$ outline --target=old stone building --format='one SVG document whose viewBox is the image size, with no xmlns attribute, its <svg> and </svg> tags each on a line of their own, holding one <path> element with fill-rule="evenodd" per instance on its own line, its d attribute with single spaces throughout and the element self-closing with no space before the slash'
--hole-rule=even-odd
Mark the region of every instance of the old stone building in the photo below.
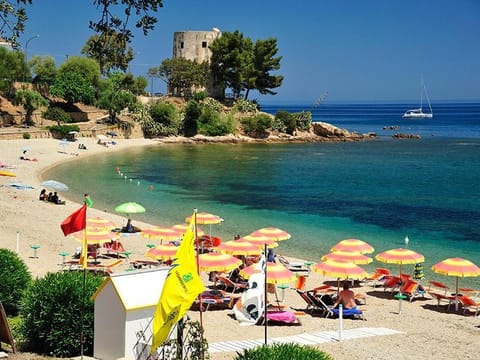
<svg viewBox="0 0 480 360">
<path fill-rule="evenodd" d="M 209 62 L 212 55 L 209 46 L 217 37 L 221 36 L 220 29 L 214 28 L 210 31 L 182 31 L 174 33 L 173 46 L 173 58 L 181 58 L 181 57 L 200 63 L 205 61 Z M 223 87 L 214 85 L 210 75 L 206 89 L 210 97 L 223 97 L 224 90 Z M 176 93 L 176 89 L 172 89 L 168 89 L 169 94 L 177 95 Z"/>
</svg>

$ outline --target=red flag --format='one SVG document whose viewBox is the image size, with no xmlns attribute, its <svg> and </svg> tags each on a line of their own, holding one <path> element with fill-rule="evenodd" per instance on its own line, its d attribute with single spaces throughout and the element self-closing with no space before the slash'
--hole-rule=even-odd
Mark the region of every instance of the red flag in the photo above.
<svg viewBox="0 0 480 360">
<path fill-rule="evenodd" d="M 86 215 L 87 205 L 85 205 L 73 213 L 62 222 L 61 228 L 65 236 L 83 229 L 86 227 Z"/>
</svg>

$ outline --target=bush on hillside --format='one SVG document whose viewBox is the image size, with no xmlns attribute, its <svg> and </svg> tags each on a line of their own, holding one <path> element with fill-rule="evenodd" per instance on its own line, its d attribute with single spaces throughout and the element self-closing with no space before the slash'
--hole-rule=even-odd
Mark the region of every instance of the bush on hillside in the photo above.
<svg viewBox="0 0 480 360">
<path fill-rule="evenodd" d="M 231 116 L 223 116 L 219 113 L 210 109 L 204 109 L 201 114 L 198 121 L 199 125 L 199 133 L 203 135 L 210 136 L 221 136 L 233 133 L 235 129 L 235 122 Z"/>
<path fill-rule="evenodd" d="M 36 279 L 25 293 L 22 299 L 23 304 L 20 314 L 23 318 L 21 333 L 24 340 L 24 349 L 38 353 L 59 357 L 69 357 L 78 355 L 80 351 L 80 333 L 83 320 L 84 344 L 85 355 L 93 355 L 93 347 L 94 305 L 90 298 L 102 282 L 102 277 L 98 275 L 86 274 L 85 292 L 83 294 L 83 280 L 84 274 L 80 272 L 58 272 L 56 273 L 48 273 L 45 277 Z M 83 311 L 84 317 L 80 317 Z"/>
<path fill-rule="evenodd" d="M 178 135 L 179 129 L 181 126 L 180 116 L 178 112 L 176 107 L 172 104 L 168 103 L 156 103 L 151 105 L 149 109 L 149 113 L 152 119 L 157 125 L 152 127 L 156 128 L 157 136 L 167 136 Z"/>
<path fill-rule="evenodd" d="M 293 135 L 296 129 L 296 120 L 294 116 L 290 113 L 286 111 L 280 110 L 275 114 L 275 118 L 272 127 L 273 129 L 283 133 L 287 133 L 288 134 Z"/>
<path fill-rule="evenodd" d="M 237 352 L 233 360 L 283 360 L 287 359 L 318 360 L 334 360 L 329 354 L 310 346 L 306 346 L 295 344 L 284 343 L 284 344 L 277 343 L 272 345 L 265 345 L 251 349 L 246 349 L 241 353 Z"/>
<path fill-rule="evenodd" d="M 260 115 L 250 117 L 246 117 L 241 119 L 241 123 L 245 134 L 251 137 L 258 138 L 264 138 L 268 136 L 268 129 L 272 126 L 272 121 L 271 117 L 265 114 L 258 114 Z"/>
<path fill-rule="evenodd" d="M 48 127 L 48 129 L 52 134 L 53 137 L 59 139 L 65 138 L 71 131 L 75 131 L 79 132 L 80 130 L 79 126 L 77 125 L 53 125 Z"/>
<path fill-rule="evenodd" d="M 16 253 L 10 250 L 1 248 L 0 251 L 0 299 L 7 315 L 15 315 L 18 313 L 21 303 L 21 299 L 24 292 L 29 286 L 32 279 L 31 275 L 25 263 L 20 259 Z"/>
<path fill-rule="evenodd" d="M 198 132 L 198 125 L 197 121 L 201 115 L 201 108 L 199 103 L 195 100 L 190 100 L 187 104 L 185 108 L 185 115 L 183 121 L 183 132 L 185 137 L 191 137 L 195 136 Z"/>
<path fill-rule="evenodd" d="M 258 106 L 256 102 L 243 99 L 238 99 L 234 101 L 233 110 L 235 110 L 244 113 L 253 113 L 257 111 L 258 110 Z"/>
<path fill-rule="evenodd" d="M 60 123 L 69 123 L 73 122 L 73 121 L 69 114 L 62 109 L 58 107 L 49 107 L 46 111 L 41 114 L 43 118 L 55 121 L 60 125 Z"/>
<path fill-rule="evenodd" d="M 295 118 L 296 124 L 297 129 L 303 131 L 309 131 L 312 123 L 312 113 L 309 111 L 303 111 L 301 112 L 294 113 L 291 115 Z"/>
</svg>

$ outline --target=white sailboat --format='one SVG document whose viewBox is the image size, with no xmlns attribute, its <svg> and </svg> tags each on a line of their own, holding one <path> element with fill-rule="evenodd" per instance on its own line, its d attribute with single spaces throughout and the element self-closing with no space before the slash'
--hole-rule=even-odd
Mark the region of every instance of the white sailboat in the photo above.
<svg viewBox="0 0 480 360">
<path fill-rule="evenodd" d="M 418 118 L 416 119 L 425 118 L 433 118 L 433 112 L 430 101 L 425 84 L 423 80 L 423 76 L 422 75 L 421 88 L 420 103 L 420 107 L 416 109 L 412 109 L 408 110 L 404 113 L 402 117 L 405 118 Z M 423 109 L 423 103 L 424 93 L 428 104 L 429 110 L 429 112 L 424 112 Z"/>
</svg>

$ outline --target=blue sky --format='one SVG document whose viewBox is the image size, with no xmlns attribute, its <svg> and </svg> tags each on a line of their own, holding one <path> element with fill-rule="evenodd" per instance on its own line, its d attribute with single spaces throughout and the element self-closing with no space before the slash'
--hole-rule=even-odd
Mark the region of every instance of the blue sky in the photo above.
<svg viewBox="0 0 480 360">
<path fill-rule="evenodd" d="M 132 46 L 136 54 L 130 69 L 136 75 L 146 75 L 148 68 L 158 66 L 163 59 L 172 57 L 173 32 L 178 31 L 219 29 L 224 32 L 240 31 L 254 40 L 272 37 L 277 38 L 279 55 L 283 56 L 279 73 L 286 77 L 276 96 L 261 96 L 255 93 L 249 98 L 257 98 L 261 103 L 294 102 L 313 102 L 321 95 L 328 91 L 327 102 L 374 101 L 418 101 L 421 75 L 423 73 L 432 102 L 444 100 L 480 100 L 480 1 L 476 0 L 302 0 L 295 1 L 279 0 L 246 0 L 239 2 L 216 0 L 164 0 L 164 7 L 157 12 L 158 22 L 155 30 L 146 37 L 137 31 Z M 41 36 L 30 41 L 28 47 L 28 57 L 35 55 L 52 55 L 58 65 L 65 61 L 67 55 L 80 55 L 81 49 L 92 32 L 88 28 L 88 21 L 99 19 L 99 13 L 90 1 L 66 0 L 34 0 L 34 4 L 27 9 L 29 18 L 21 44 L 36 34 Z M 154 92 L 163 92 L 165 88 L 160 80 L 154 80 Z"/>
</svg>

